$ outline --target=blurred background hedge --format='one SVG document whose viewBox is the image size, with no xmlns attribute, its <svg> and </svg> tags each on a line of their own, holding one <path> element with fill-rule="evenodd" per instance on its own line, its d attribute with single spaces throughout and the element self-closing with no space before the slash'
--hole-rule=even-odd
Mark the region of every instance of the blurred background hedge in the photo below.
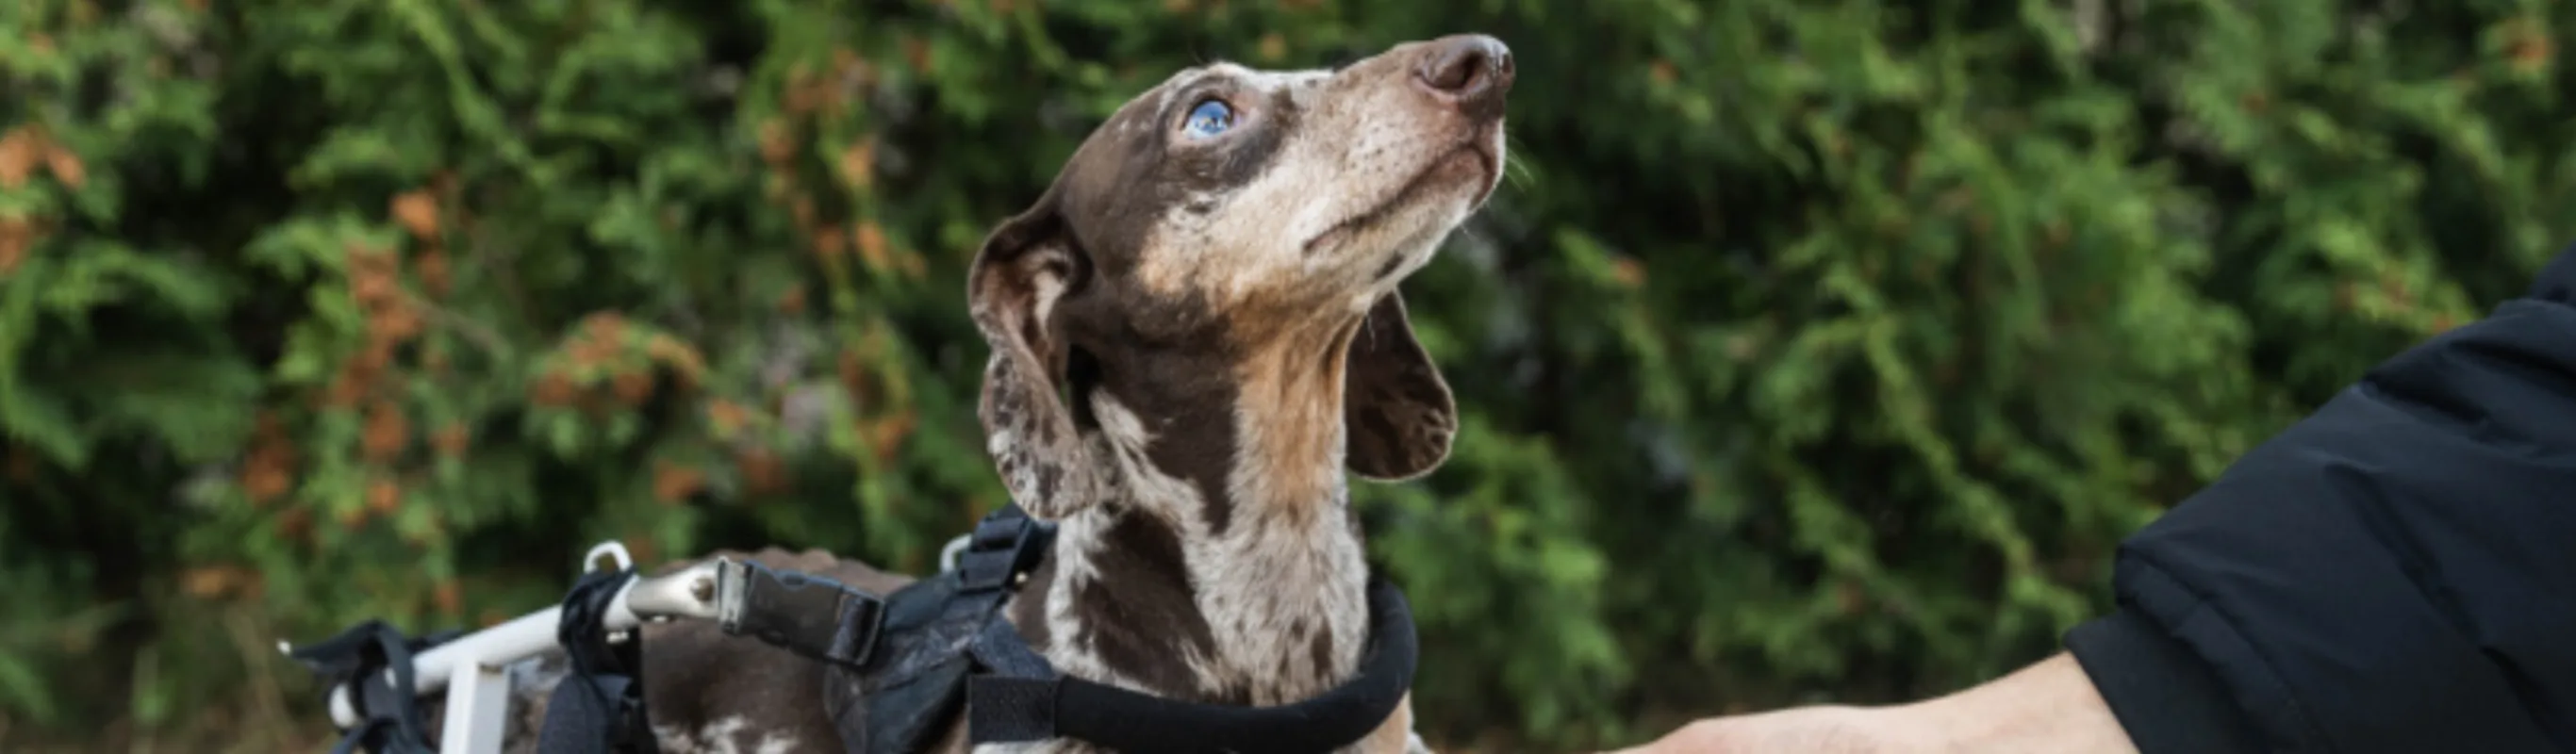
<svg viewBox="0 0 2576 754">
<path fill-rule="evenodd" d="M 1959 687 L 2042 656 L 2065 627 L 2108 606 L 2107 557 L 2118 540 L 2375 361 L 2508 297 L 2576 227 L 2576 111 L 2556 48 L 2576 17 L 2543 1 L 1873 0 L 843 0 L 19 0 L 0 10 L 0 702 L 0 750 L 315 750 L 316 690 L 271 647 L 378 615 L 418 629 L 478 625 L 551 603 L 589 542 L 618 537 L 649 559 L 726 546 L 821 546 L 913 570 L 1000 498 L 972 417 L 983 346 L 963 315 L 962 268 L 982 232 L 1034 196 L 1093 121 L 1178 67 L 1219 56 L 1268 67 L 1329 65 L 1401 40 L 1474 29 L 1515 47 L 1514 180 L 1410 290 L 1417 325 L 1462 397 L 1467 421 L 1454 461 L 1427 481 L 1359 489 L 1376 557 L 1410 590 L 1429 647 L 1416 703 L 1427 732 L 1453 749 L 1553 750 L 1651 737 L 1680 715 L 1808 701 L 1877 701 Z"/>
</svg>

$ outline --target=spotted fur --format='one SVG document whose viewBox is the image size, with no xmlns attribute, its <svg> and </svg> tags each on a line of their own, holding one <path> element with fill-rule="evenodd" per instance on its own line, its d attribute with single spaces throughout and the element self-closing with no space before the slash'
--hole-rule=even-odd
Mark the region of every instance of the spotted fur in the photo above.
<svg viewBox="0 0 2576 754">
<path fill-rule="evenodd" d="M 994 465 L 1015 502 L 1060 526 L 1054 553 L 1017 595 L 1008 613 L 1024 638 L 1064 673 L 1171 698 L 1268 706 L 1310 697 L 1351 676 L 1366 644 L 1368 566 L 1345 475 L 1398 480 L 1426 474 L 1446 457 L 1457 425 L 1450 392 L 1411 330 L 1398 288 L 1497 187 L 1505 157 L 1501 106 L 1512 75 L 1507 51 L 1488 37 L 1453 37 L 1407 44 L 1341 69 L 1267 73 L 1224 62 L 1182 71 L 1124 105 L 1083 143 L 1036 202 L 989 234 L 968 275 L 969 314 L 991 348 L 978 410 Z M 728 639 L 700 622 L 660 627 L 646 637 L 648 700 L 666 753 L 837 749 L 817 699 L 818 668 L 755 643 Z M 757 556 L 774 566 L 822 571 L 871 589 L 890 590 L 906 580 L 849 561 L 768 551 Z M 1378 731 L 1349 749 L 1368 753 L 1428 751 L 1413 731 L 1409 699 Z M 1232 129 L 1201 139 L 1181 128 L 1192 108 L 1214 99 L 1234 109 Z M 979 747 L 978 754 L 1090 751 L 1074 741 Z M 956 731 L 942 750 L 964 748 Z"/>
</svg>

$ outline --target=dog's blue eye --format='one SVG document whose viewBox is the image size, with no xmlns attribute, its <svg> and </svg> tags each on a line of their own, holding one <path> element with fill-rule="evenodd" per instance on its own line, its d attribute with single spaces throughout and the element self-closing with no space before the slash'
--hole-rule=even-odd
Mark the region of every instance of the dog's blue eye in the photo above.
<svg viewBox="0 0 2576 754">
<path fill-rule="evenodd" d="M 1185 131 L 1191 136 L 1201 138 L 1216 136 L 1231 128 L 1234 122 L 1235 114 L 1231 107 L 1219 100 L 1206 100 L 1193 108 L 1185 124 Z"/>
</svg>

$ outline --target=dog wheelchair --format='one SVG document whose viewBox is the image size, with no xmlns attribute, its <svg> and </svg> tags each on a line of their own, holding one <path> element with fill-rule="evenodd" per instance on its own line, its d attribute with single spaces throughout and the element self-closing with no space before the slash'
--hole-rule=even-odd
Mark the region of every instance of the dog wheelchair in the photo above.
<svg viewBox="0 0 2576 754">
<path fill-rule="evenodd" d="M 333 754 L 499 754 L 511 730 L 512 668 L 561 649 L 571 669 L 548 697 L 536 749 L 547 754 L 652 754 L 659 751 L 642 697 L 642 627 L 673 620 L 713 620 L 728 635 L 748 637 L 829 666 L 829 693 L 866 701 L 855 713 L 834 715 L 847 754 L 913 754 L 927 750 L 962 718 L 970 745 L 1073 739 L 1120 751 L 1303 754 L 1336 750 L 1365 738 L 1393 714 L 1411 687 L 1418 641 L 1402 592 L 1380 578 L 1369 584 L 1370 638 L 1356 676 L 1318 696 L 1281 706 L 1251 707 L 1179 701 L 1060 674 L 1021 638 L 1000 609 L 1053 545 L 1054 528 L 1008 505 L 942 548 L 940 572 L 887 595 L 872 594 L 820 576 L 719 557 L 661 576 L 643 576 L 622 544 L 610 540 L 592 547 L 563 603 L 479 631 L 410 636 L 380 621 L 366 621 L 322 642 L 278 648 L 326 681 L 328 713 L 342 736 Z M 433 749 L 419 707 L 420 698 L 444 693 L 443 717 Z"/>
</svg>

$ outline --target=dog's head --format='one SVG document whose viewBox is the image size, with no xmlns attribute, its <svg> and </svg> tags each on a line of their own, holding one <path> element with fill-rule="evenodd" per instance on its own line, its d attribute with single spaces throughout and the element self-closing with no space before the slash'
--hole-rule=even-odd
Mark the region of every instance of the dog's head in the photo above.
<svg viewBox="0 0 2576 754">
<path fill-rule="evenodd" d="M 994 349 L 980 407 L 991 450 L 1015 499 L 1037 516 L 1061 516 L 1091 493 L 1092 469 L 1082 467 L 1079 433 L 1090 422 L 1087 391 L 1106 385 L 1156 395 L 1118 395 L 1121 401 L 1182 400 L 1182 395 L 1237 382 L 1253 360 L 1271 359 L 1270 371 L 1305 369 L 1295 354 L 1320 373 L 1339 375 L 1346 446 L 1338 449 L 1348 468 L 1364 476 L 1388 480 L 1424 474 L 1446 457 L 1456 422 L 1450 392 L 1412 333 L 1397 287 L 1496 189 L 1505 163 L 1502 111 L 1514 73 L 1507 48 L 1488 36 L 1458 36 L 1405 44 L 1337 70 L 1262 71 L 1221 63 L 1182 71 L 1124 105 L 1089 136 L 1034 205 L 993 230 L 978 253 L 968 281 L 973 319 Z"/>
</svg>

